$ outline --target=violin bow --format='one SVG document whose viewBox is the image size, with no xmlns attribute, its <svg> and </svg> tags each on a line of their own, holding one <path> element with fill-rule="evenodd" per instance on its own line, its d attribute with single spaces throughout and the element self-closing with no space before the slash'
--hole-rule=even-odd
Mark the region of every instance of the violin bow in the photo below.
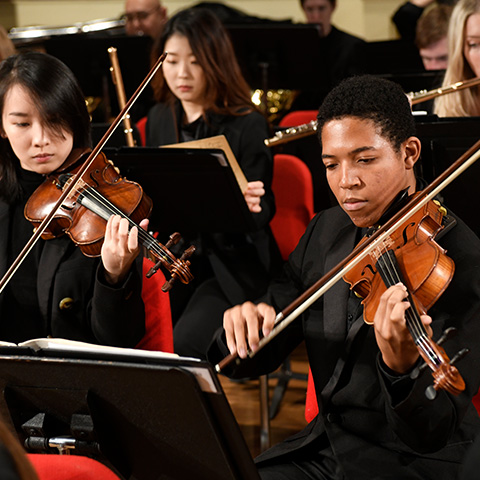
<svg viewBox="0 0 480 480">
<path fill-rule="evenodd" d="M 255 352 L 248 350 L 247 355 L 250 359 L 263 348 L 342 278 L 349 271 L 375 249 L 379 247 L 386 239 L 413 215 L 437 195 L 463 172 L 480 158 L 480 139 L 466 152 L 416 196 L 412 199 L 399 211 L 370 237 L 356 247 L 346 258 L 324 275 L 295 300 L 291 303 L 276 316 L 274 326 L 268 336 L 261 338 Z M 241 360 L 236 353 L 227 355 L 215 367 L 216 372 L 220 372 L 234 361 L 238 364 Z"/>
<path fill-rule="evenodd" d="M 136 101 L 158 70 L 167 56 L 167 52 L 164 52 L 158 59 L 138 88 L 122 109 L 100 140 L 91 152 L 80 168 L 74 180 L 67 185 L 50 212 L 46 216 L 39 226 L 35 229 L 34 233 L 0 281 L 0 295 L 4 289 L 26 257 L 43 233 L 64 201 L 76 187 L 83 175 L 91 165 L 129 111 L 132 106 Z"/>
</svg>

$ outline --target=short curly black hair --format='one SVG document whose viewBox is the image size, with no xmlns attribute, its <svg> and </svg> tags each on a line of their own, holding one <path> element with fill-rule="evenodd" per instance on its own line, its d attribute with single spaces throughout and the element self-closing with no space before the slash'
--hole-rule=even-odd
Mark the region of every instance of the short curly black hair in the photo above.
<svg viewBox="0 0 480 480">
<path fill-rule="evenodd" d="M 398 152 L 402 143 L 415 134 L 415 124 L 408 98 L 399 85 L 389 80 L 369 75 L 363 75 L 348 78 L 344 80 L 336 87 L 331 90 L 324 100 L 319 110 L 317 120 L 318 135 L 321 144 L 322 127 L 328 122 L 346 117 L 356 117 L 360 119 L 371 119 L 380 130 L 380 134 L 389 140 L 394 150 Z"/>
</svg>

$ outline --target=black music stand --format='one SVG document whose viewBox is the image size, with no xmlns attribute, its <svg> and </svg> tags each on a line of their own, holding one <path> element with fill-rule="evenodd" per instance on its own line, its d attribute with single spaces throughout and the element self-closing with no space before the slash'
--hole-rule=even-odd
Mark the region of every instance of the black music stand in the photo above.
<svg viewBox="0 0 480 480">
<path fill-rule="evenodd" d="M 421 164 L 421 174 L 429 183 L 433 180 L 480 139 L 480 117 L 439 118 L 435 116 L 416 117 L 417 134 L 422 143 Z M 480 237 L 480 218 L 478 214 L 478 178 L 480 178 L 480 163 L 476 162 L 471 166 L 441 192 L 445 205 L 461 218 L 476 234 Z"/>
<path fill-rule="evenodd" d="M 75 447 L 71 454 L 85 455 L 105 463 L 124 479 L 147 480 L 165 479 L 248 480 L 259 478 L 251 456 L 213 369 L 209 364 L 191 359 L 159 358 L 158 353 L 131 350 L 119 355 L 108 352 L 87 352 L 50 349 L 35 351 L 19 347 L 3 347 L 0 351 L 0 389 L 0 413 L 30 452 L 59 453 L 48 444 L 65 440 Z"/>
<path fill-rule="evenodd" d="M 300 90 L 317 88 L 322 79 L 321 73 L 325 67 L 315 61 L 316 53 L 318 49 L 319 35 L 318 27 L 311 24 L 283 24 L 257 24 L 225 25 L 230 35 L 240 67 L 247 81 L 252 88 L 260 88 L 265 91 L 269 89 L 293 89 Z"/>
<path fill-rule="evenodd" d="M 373 74 L 384 74 L 389 73 L 397 74 L 416 73 L 425 72 L 422 61 L 417 48 L 414 43 L 402 40 L 389 40 L 385 41 L 379 41 L 367 42 L 366 49 L 366 55 L 367 63 L 365 67 L 367 72 Z"/>
<path fill-rule="evenodd" d="M 214 148 L 165 148 L 143 147 L 104 148 L 104 153 L 119 168 L 122 175 L 140 184 L 148 196 L 152 198 L 154 207 L 151 223 L 152 229 L 163 232 L 199 233 L 206 232 L 220 233 L 235 232 L 246 232 L 255 230 L 255 224 L 237 180 L 223 150 Z"/>
</svg>

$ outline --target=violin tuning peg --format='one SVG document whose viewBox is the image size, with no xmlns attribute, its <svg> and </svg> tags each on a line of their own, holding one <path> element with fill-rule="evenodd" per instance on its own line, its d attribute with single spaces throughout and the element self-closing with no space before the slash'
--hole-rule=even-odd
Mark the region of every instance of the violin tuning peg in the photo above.
<svg viewBox="0 0 480 480">
<path fill-rule="evenodd" d="M 421 372 L 422 372 L 427 368 L 427 364 L 426 363 L 422 363 L 422 364 L 414 368 L 410 374 L 410 378 L 413 380 L 415 380 L 420 376 Z"/>
<path fill-rule="evenodd" d="M 181 260 L 185 260 L 191 257 L 192 255 L 195 251 L 195 246 L 191 245 L 189 248 L 184 251 L 181 257 Z"/>
<path fill-rule="evenodd" d="M 437 395 L 437 391 L 435 389 L 431 384 L 430 386 L 426 388 L 425 393 L 426 397 L 430 400 L 434 400 L 435 399 Z"/>
<path fill-rule="evenodd" d="M 153 276 L 157 271 L 160 268 L 162 261 L 160 260 L 152 267 L 150 269 L 147 273 L 146 276 L 146 278 L 149 278 Z"/>
<path fill-rule="evenodd" d="M 174 245 L 175 245 L 180 241 L 181 237 L 181 235 L 177 232 L 176 232 L 171 235 L 170 236 L 165 246 L 168 250 L 169 249 Z"/>
<path fill-rule="evenodd" d="M 443 344 L 445 341 L 450 339 L 454 337 L 457 333 L 457 332 L 456 328 L 452 327 L 449 327 L 443 332 L 441 337 L 440 338 L 437 343 L 439 345 Z"/>
<path fill-rule="evenodd" d="M 170 291 L 173 286 L 174 280 L 175 282 L 175 277 L 172 277 L 171 279 L 165 282 L 161 288 L 162 292 L 166 293 L 166 292 Z"/>
<path fill-rule="evenodd" d="M 461 350 L 449 361 L 450 365 L 453 365 L 460 360 L 466 356 L 470 351 L 468 348 L 465 348 Z"/>
</svg>

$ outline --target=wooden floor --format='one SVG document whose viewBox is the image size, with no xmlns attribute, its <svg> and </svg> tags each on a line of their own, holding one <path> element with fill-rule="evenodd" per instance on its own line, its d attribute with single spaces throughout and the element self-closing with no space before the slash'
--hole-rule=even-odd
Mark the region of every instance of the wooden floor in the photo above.
<svg viewBox="0 0 480 480">
<path fill-rule="evenodd" d="M 261 453 L 260 435 L 261 429 L 259 380 L 250 380 L 243 382 L 232 381 L 220 375 L 220 381 L 253 457 Z M 270 444 L 272 445 L 301 430 L 306 424 L 304 413 L 306 390 L 307 382 L 304 380 L 290 379 L 277 415 L 270 422 Z M 290 357 L 292 372 L 306 374 L 308 370 L 308 364 L 304 347 L 302 344 Z M 269 391 L 271 397 L 278 380 L 274 378 L 269 378 Z"/>
</svg>

